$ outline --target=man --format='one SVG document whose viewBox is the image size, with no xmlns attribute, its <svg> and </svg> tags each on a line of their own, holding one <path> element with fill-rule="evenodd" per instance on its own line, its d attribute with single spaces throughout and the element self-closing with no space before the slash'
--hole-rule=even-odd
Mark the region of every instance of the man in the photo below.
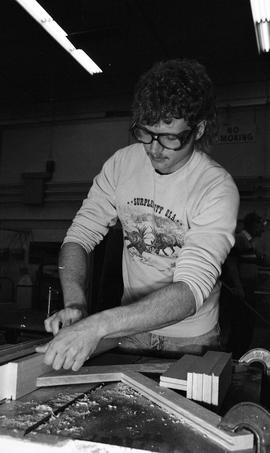
<svg viewBox="0 0 270 453">
<path fill-rule="evenodd" d="M 223 270 L 223 277 L 224 291 L 222 299 L 222 308 L 225 314 L 223 317 L 226 322 L 227 337 L 225 340 L 227 347 L 233 354 L 234 358 L 239 359 L 243 354 L 249 350 L 254 332 L 256 318 L 255 309 L 256 301 L 254 292 L 258 284 L 258 265 L 267 266 L 269 261 L 256 244 L 256 238 L 260 238 L 263 234 L 266 221 L 255 212 L 250 212 L 243 218 L 243 228 L 235 235 L 235 244 L 225 262 Z"/>
<path fill-rule="evenodd" d="M 260 261 L 264 259 L 263 255 L 257 248 L 256 244 L 254 240 L 262 236 L 266 222 L 255 212 L 250 212 L 244 217 L 243 222 L 243 228 L 240 232 L 236 234 L 236 240 L 234 249 L 236 249 L 239 255 L 254 255 L 255 259 Z"/>
<path fill-rule="evenodd" d="M 216 118 L 212 84 L 202 65 L 195 61 L 183 60 L 171 60 L 157 64 L 139 79 L 134 98 L 132 131 L 137 143 L 116 152 L 104 165 L 66 235 L 60 257 L 59 268 L 65 303 L 65 308 L 45 321 L 46 330 L 56 335 L 51 342 L 36 351 L 45 353 L 45 362 L 57 369 L 61 368 L 78 370 L 87 358 L 108 339 L 113 339 L 126 350 L 162 352 L 168 353 L 201 352 L 204 347 L 217 347 L 219 338 L 218 317 L 219 280 L 221 266 L 233 245 L 239 200 L 238 192 L 231 176 L 205 153 L 213 138 Z M 87 316 L 86 311 L 85 285 L 87 268 L 87 256 L 108 232 L 108 228 L 116 223 L 117 219 L 121 221 L 124 239 L 123 260 L 123 272 L 124 292 L 121 306 Z M 59 330 L 60 325 L 69 327 Z"/>
</svg>

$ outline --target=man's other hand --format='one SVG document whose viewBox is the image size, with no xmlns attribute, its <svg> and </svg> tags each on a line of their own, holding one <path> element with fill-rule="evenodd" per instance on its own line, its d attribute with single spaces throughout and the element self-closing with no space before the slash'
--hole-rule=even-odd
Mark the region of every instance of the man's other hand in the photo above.
<svg viewBox="0 0 270 453">
<path fill-rule="evenodd" d="M 82 319 L 86 315 L 83 308 L 68 307 L 59 311 L 48 318 L 44 322 L 46 332 L 52 332 L 54 336 L 58 334 L 60 327 L 67 327 Z"/>
</svg>

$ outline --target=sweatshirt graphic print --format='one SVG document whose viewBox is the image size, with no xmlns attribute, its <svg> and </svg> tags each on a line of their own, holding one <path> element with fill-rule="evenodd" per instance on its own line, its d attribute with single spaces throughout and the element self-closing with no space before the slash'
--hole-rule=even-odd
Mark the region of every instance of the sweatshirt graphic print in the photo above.
<svg viewBox="0 0 270 453">
<path fill-rule="evenodd" d="M 160 256 L 165 257 L 176 258 L 180 249 L 184 244 L 184 230 L 182 222 L 176 218 L 176 214 L 169 209 L 164 208 L 164 206 L 156 205 L 153 200 L 145 198 L 136 197 L 132 200 L 127 202 L 129 210 L 127 208 L 125 218 L 121 217 L 124 227 L 124 239 L 126 242 L 126 246 L 131 256 L 136 257 L 142 261 L 147 265 L 153 266 L 157 265 L 156 257 Z M 140 207 L 150 208 L 150 213 L 141 213 Z M 167 261 L 172 263 L 171 266 L 175 266 L 175 259 Z"/>
</svg>

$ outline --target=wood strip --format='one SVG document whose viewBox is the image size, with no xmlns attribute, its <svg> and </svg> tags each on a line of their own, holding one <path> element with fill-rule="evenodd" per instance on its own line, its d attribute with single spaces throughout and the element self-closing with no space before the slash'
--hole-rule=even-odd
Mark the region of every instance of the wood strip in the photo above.
<svg viewBox="0 0 270 453">
<path fill-rule="evenodd" d="M 186 395 L 191 399 L 198 400 L 196 401 L 201 401 L 202 387 L 202 373 L 205 367 L 204 361 L 204 357 L 198 356 L 200 357 L 196 357 L 196 360 L 191 365 L 188 370 L 188 379 L 189 379 L 187 387 L 188 389 L 191 384 L 192 381 L 192 387 L 191 396 Z M 190 374 L 192 374 L 192 379 L 190 375 Z M 189 395 L 190 393 L 190 388 L 189 390 Z"/>
<path fill-rule="evenodd" d="M 174 415 L 181 420 L 187 423 L 197 431 L 208 437 L 214 442 L 226 448 L 230 451 L 245 450 L 253 448 L 254 440 L 253 434 L 243 430 L 236 433 L 226 432 L 218 427 L 221 421 L 221 417 L 174 392 L 168 389 L 162 388 L 154 381 L 138 373 L 129 372 L 122 375 L 122 381 L 136 390 L 150 400 Z"/>
<path fill-rule="evenodd" d="M 14 347 L 14 344 L 6 343 L 5 344 L 1 344 L 0 347 L 0 355 L 2 350 L 3 351 L 4 350 L 5 351 L 9 349 Z"/>
<path fill-rule="evenodd" d="M 33 346 L 40 342 L 44 342 L 49 341 L 49 337 L 41 337 L 43 338 L 38 338 L 26 340 L 19 343 L 12 343 L 4 344 L 0 346 L 0 354 L 2 357 L 2 353 L 9 352 L 16 352 L 17 350 L 21 350 L 28 347 Z"/>
<path fill-rule="evenodd" d="M 188 372 L 187 375 L 187 391 L 186 396 L 188 399 L 192 399 L 193 397 L 193 374 L 192 372 Z"/>
<path fill-rule="evenodd" d="M 43 354 L 33 354 L 33 355 L 19 359 L 16 361 L 0 366 L 0 399 L 6 398 L 9 399 L 16 399 L 35 390 L 36 386 L 36 377 L 52 368 L 44 364 L 43 359 L 44 358 Z"/>
<path fill-rule="evenodd" d="M 0 351 L 0 365 L 7 363 L 28 355 L 35 353 L 35 347 L 39 345 L 47 343 L 51 339 L 47 337 L 47 338 L 36 339 L 13 345 L 10 346 L 5 349 Z"/>
<path fill-rule="evenodd" d="M 212 375 L 207 373 L 204 373 L 203 376 L 203 391 L 202 400 L 207 404 L 211 404 L 212 398 Z"/>
<path fill-rule="evenodd" d="M 167 383 L 166 381 L 160 381 L 159 385 L 161 386 L 159 387 L 163 387 L 175 389 L 186 392 L 187 390 L 187 383 L 183 384 L 169 383 L 171 382 Z"/>
<path fill-rule="evenodd" d="M 147 373 L 154 373 L 159 374 L 165 371 L 171 365 L 171 361 L 158 363 L 142 363 L 101 366 L 91 366 L 83 367 L 78 371 L 74 372 L 70 370 L 51 371 L 42 375 L 37 378 L 36 385 L 37 387 L 46 386 L 50 386 L 72 384 L 81 384 L 101 382 L 116 381 L 121 380 L 121 373 L 124 371 L 129 371 Z"/>
</svg>

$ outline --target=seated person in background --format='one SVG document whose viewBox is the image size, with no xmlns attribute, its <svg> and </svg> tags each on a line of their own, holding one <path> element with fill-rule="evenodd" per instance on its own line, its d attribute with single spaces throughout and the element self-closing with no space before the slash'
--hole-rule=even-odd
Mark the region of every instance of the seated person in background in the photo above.
<svg viewBox="0 0 270 453">
<path fill-rule="evenodd" d="M 255 212 L 252 212 L 247 214 L 244 218 L 243 223 L 243 228 L 240 232 L 236 234 L 236 240 L 234 248 L 238 256 L 248 257 L 246 258 L 254 259 L 257 264 L 261 264 L 266 260 L 266 256 L 261 253 L 258 248 L 256 244 L 256 238 L 261 237 L 264 231 L 266 221 Z"/>
<path fill-rule="evenodd" d="M 184 352 L 201 353 L 207 348 L 219 348 L 219 332 L 218 320 L 221 267 L 233 244 L 239 203 L 239 195 L 236 186 L 228 172 L 206 154 L 216 130 L 216 115 L 212 84 L 203 66 L 194 60 L 171 60 L 158 63 L 139 79 L 134 98 L 132 131 L 136 143 L 119 150 L 106 162 L 93 184 L 65 237 L 59 260 L 59 270 L 63 291 L 65 308 L 44 321 L 46 330 L 56 336 L 48 344 L 36 349 L 45 354 L 45 363 L 50 364 L 56 369 L 64 368 L 78 370 L 89 356 L 98 352 L 106 340 L 111 339 L 111 344 L 118 345 L 124 350 L 139 353 L 173 353 L 179 356 Z M 117 219 L 121 221 L 124 241 L 123 254 L 123 275 L 124 291 L 121 305 L 87 316 L 85 288 L 87 273 L 87 256 L 107 233 L 110 226 L 115 225 Z"/>
<path fill-rule="evenodd" d="M 233 352 L 233 356 L 237 358 L 241 357 L 250 347 L 254 331 L 256 315 L 253 309 L 255 304 L 254 292 L 257 286 L 258 278 L 258 265 L 268 265 L 268 260 L 266 255 L 262 253 L 256 243 L 256 239 L 262 236 L 266 222 L 256 212 L 251 212 L 246 215 L 243 220 L 243 228 L 235 235 L 235 244 L 224 264 L 222 278 L 225 289 L 222 302 L 221 317 L 226 316 L 227 341 L 227 349 Z M 221 323 L 225 322 L 221 318 Z"/>
</svg>

